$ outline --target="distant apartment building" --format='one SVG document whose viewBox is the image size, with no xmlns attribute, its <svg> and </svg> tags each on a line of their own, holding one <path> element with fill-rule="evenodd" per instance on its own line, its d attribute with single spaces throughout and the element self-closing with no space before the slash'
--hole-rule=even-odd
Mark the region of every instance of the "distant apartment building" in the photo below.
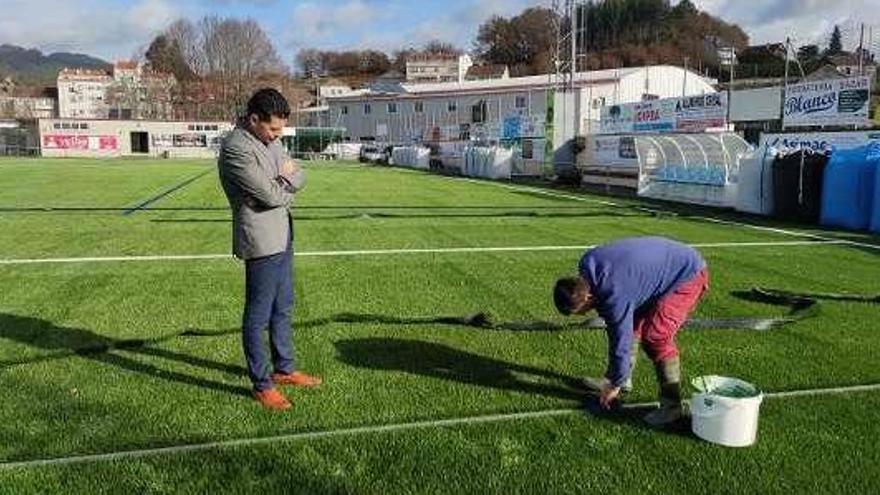
<svg viewBox="0 0 880 495">
<path fill-rule="evenodd" d="M 406 82 L 413 83 L 463 82 L 468 71 L 474 62 L 469 55 L 419 54 L 408 58 L 406 64 Z"/>
<path fill-rule="evenodd" d="M 57 79 L 58 95 L 58 111 L 60 118 L 101 119 L 152 119 L 163 120 L 172 118 L 172 91 L 176 81 L 172 75 L 149 70 L 142 63 L 132 62 L 117 62 L 110 71 L 79 69 L 65 69 L 60 72 Z"/>
</svg>

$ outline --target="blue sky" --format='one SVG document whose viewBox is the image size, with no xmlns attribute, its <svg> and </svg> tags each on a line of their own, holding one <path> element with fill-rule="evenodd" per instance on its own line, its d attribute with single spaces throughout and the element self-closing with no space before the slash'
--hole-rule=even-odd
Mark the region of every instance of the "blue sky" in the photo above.
<svg viewBox="0 0 880 495">
<path fill-rule="evenodd" d="M 181 17 L 196 20 L 208 14 L 256 18 L 273 39 L 284 63 L 292 64 L 296 52 L 305 46 L 323 49 L 374 48 L 388 51 L 410 45 L 419 46 L 434 38 L 453 43 L 464 49 L 471 48 L 478 26 L 494 13 L 508 17 L 531 5 L 550 5 L 548 0 L 0 0 L 0 43 L 11 43 L 51 51 L 72 51 L 85 53 L 112 60 L 130 57 L 172 21 Z M 822 41 L 834 23 L 845 24 L 854 34 L 856 21 L 874 24 L 875 45 L 880 46 L 880 0 L 693 0 L 698 7 L 741 25 L 756 43 L 781 40 L 790 35 L 796 44 Z"/>
</svg>

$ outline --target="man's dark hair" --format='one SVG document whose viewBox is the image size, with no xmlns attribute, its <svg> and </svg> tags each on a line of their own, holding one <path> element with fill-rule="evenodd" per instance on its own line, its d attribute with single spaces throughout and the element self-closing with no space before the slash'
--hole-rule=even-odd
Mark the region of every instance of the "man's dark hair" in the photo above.
<svg viewBox="0 0 880 495">
<path fill-rule="evenodd" d="M 265 122 L 270 121 L 272 116 L 280 118 L 287 119 L 291 113 L 289 104 L 283 95 L 275 89 L 271 88 L 265 88 L 257 91 L 249 100 L 247 106 L 247 116 L 256 115 L 260 121 Z"/>
<path fill-rule="evenodd" d="M 560 278 L 555 285 L 553 293 L 554 303 L 559 313 L 568 316 L 575 310 L 575 299 L 578 293 L 584 290 L 583 285 L 579 279 L 574 277 Z"/>
</svg>

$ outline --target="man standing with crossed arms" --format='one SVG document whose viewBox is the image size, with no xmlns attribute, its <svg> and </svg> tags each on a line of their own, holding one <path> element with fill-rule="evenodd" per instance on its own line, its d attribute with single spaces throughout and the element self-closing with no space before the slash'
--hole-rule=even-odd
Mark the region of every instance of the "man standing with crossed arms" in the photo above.
<svg viewBox="0 0 880 495">
<path fill-rule="evenodd" d="M 291 408 L 291 404 L 275 385 L 313 387 L 322 383 L 319 378 L 296 371 L 291 326 L 291 310 L 293 303 L 292 259 L 293 224 L 288 208 L 295 193 L 303 187 L 304 177 L 299 167 L 287 157 L 277 140 L 281 135 L 290 113 L 290 108 L 285 98 L 275 89 L 261 89 L 254 94 L 248 102 L 246 115 L 223 141 L 218 162 L 220 180 L 232 210 L 233 222 L 233 253 L 245 262 L 246 293 L 242 324 L 242 343 L 255 398 L 266 408 L 280 410 Z M 271 361 L 267 360 L 261 334 L 268 326 Z"/>
</svg>

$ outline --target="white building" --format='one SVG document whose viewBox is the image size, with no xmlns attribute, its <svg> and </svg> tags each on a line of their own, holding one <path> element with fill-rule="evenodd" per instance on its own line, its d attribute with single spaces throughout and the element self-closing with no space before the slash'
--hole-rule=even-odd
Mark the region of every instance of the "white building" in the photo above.
<svg viewBox="0 0 880 495">
<path fill-rule="evenodd" d="M 216 158 L 222 137 L 235 126 L 229 122 L 179 122 L 135 120 L 59 119 L 39 119 L 38 128 L 42 157 L 99 157 L 144 156 L 179 158 Z"/>
<path fill-rule="evenodd" d="M 575 136 L 598 133 L 601 110 L 605 106 L 671 97 L 699 95 L 716 92 L 711 82 L 698 74 L 673 66 L 652 66 L 576 73 L 570 90 L 564 90 L 565 84 L 557 83 L 555 74 L 514 78 L 442 83 L 403 83 L 401 92 L 369 92 L 328 99 L 327 126 L 346 128 L 345 140 L 367 142 L 374 141 L 401 145 L 424 144 L 431 146 L 442 155 L 460 155 L 468 142 L 494 143 L 515 148 L 516 158 L 543 163 L 552 153 L 554 164 L 574 166 Z M 534 167 L 534 163 L 527 163 L 524 168 Z M 552 140 L 549 144 L 546 138 L 552 134 Z"/>
<path fill-rule="evenodd" d="M 331 83 L 329 84 L 323 84 L 319 86 L 318 95 L 319 101 L 322 102 L 327 98 L 334 97 L 339 97 L 351 95 L 354 91 L 350 86 L 340 83 Z"/>
<path fill-rule="evenodd" d="M 59 116 L 63 118 L 79 118 L 90 119 L 107 117 L 107 106 L 105 101 L 106 91 L 113 79 L 111 75 L 105 71 L 85 69 L 63 69 L 59 74 L 57 80 Z"/>
<path fill-rule="evenodd" d="M 460 82 L 464 81 L 469 68 L 473 65 L 473 61 L 468 54 L 458 55 L 419 54 L 408 58 L 406 64 L 406 82 L 413 83 Z"/>
<path fill-rule="evenodd" d="M 171 92 L 176 82 L 172 75 L 149 71 L 141 64 L 134 62 L 117 62 L 110 71 L 79 69 L 65 69 L 60 72 L 57 79 L 58 95 L 58 113 L 61 118 L 96 119 L 168 119 L 172 117 Z"/>
<path fill-rule="evenodd" d="M 515 78 L 427 84 L 403 84 L 403 93 L 362 92 L 347 96 L 328 99 L 330 125 L 347 128 L 347 139 L 354 141 L 384 141 L 396 143 L 429 140 L 439 134 L 457 134 L 466 127 L 481 129 L 490 138 L 501 139 L 514 133 L 513 127 L 528 122 L 528 127 L 518 129 L 518 135 L 525 131 L 543 133 L 546 127 L 555 127 L 557 138 L 562 129 L 569 140 L 576 135 L 597 133 L 601 110 L 603 106 L 669 97 L 697 95 L 716 92 L 710 82 L 698 74 L 673 66 L 646 67 L 576 73 L 573 92 L 558 92 L 554 76 L 546 75 Z M 555 112 L 554 122 L 547 119 L 548 100 L 553 105 Z"/>
</svg>

